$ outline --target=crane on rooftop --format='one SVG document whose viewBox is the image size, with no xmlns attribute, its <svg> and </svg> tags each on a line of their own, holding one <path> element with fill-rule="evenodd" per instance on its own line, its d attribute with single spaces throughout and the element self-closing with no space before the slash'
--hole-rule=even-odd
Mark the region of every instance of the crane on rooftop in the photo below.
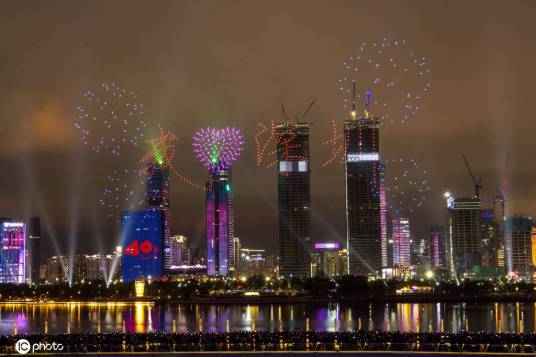
<svg viewBox="0 0 536 357">
<path fill-rule="evenodd" d="M 479 176 L 475 176 L 470 166 L 468 161 L 465 156 L 462 156 L 463 159 L 466 167 L 469 173 L 474 185 L 475 195 L 476 198 L 480 198 L 480 191 L 482 188 L 482 180 Z"/>
</svg>

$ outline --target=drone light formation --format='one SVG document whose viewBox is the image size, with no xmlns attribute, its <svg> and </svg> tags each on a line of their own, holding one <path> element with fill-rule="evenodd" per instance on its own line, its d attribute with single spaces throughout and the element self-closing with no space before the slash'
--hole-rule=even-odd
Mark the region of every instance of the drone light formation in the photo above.
<svg viewBox="0 0 536 357">
<path fill-rule="evenodd" d="M 143 169 L 134 168 L 128 169 L 114 170 L 112 174 L 107 175 L 105 187 L 102 192 L 99 201 L 100 205 L 107 211 L 106 216 L 109 218 L 118 218 L 118 212 L 126 208 L 135 209 L 145 203 L 144 198 L 145 173 Z"/>
<path fill-rule="evenodd" d="M 338 81 L 338 87 L 344 98 L 344 107 L 350 107 L 358 103 L 367 103 L 363 110 L 364 116 L 368 117 L 372 111 L 375 117 L 382 119 L 382 123 L 405 123 L 414 118 L 418 113 L 424 98 L 431 88 L 431 83 L 429 79 L 430 68 L 425 57 L 420 57 L 410 49 L 405 40 L 398 41 L 385 38 L 381 41 L 369 43 L 363 41 L 358 47 L 356 53 L 344 62 L 344 74 Z M 353 96 L 353 88 L 354 82 L 356 87 L 355 102 Z"/>
<path fill-rule="evenodd" d="M 145 164 L 151 162 L 167 166 L 176 177 L 185 183 L 197 189 L 202 187 L 184 175 L 173 165 L 173 161 L 176 151 L 176 144 L 177 138 L 175 134 L 169 131 L 165 132 L 159 125 L 160 135 L 157 137 L 146 141 L 151 149 L 139 159 L 139 164 Z"/>
<path fill-rule="evenodd" d="M 200 162 L 204 166 L 212 172 L 228 169 L 232 164 L 233 161 L 237 160 L 243 150 L 244 142 L 244 138 L 241 132 L 238 128 L 230 127 L 219 129 L 208 127 L 197 130 L 193 137 L 192 147 L 195 155 Z"/>
<path fill-rule="evenodd" d="M 114 156 L 119 156 L 123 149 L 129 146 L 138 146 L 144 139 L 144 128 L 148 125 L 143 121 L 144 109 L 143 104 L 139 103 L 136 94 L 119 86 L 114 82 L 109 83 L 102 83 L 95 91 L 89 90 L 84 93 L 85 102 L 75 107 L 79 116 L 73 126 L 81 132 L 83 143 L 90 146 L 95 153 L 110 153 Z"/>
<path fill-rule="evenodd" d="M 387 204 L 389 210 L 392 215 L 397 216 L 415 212 L 415 210 L 423 208 L 430 190 L 427 170 L 421 167 L 417 161 L 413 159 L 396 158 L 394 159 L 384 160 L 386 170 L 385 173 Z"/>
</svg>

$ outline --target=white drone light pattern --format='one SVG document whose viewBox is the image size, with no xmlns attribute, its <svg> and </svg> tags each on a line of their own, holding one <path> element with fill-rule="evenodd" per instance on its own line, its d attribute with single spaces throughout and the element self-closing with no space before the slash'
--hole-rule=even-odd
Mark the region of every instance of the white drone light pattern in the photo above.
<svg viewBox="0 0 536 357">
<path fill-rule="evenodd" d="M 385 187 L 387 206 L 389 210 L 392 214 L 397 215 L 412 213 L 416 210 L 424 207 L 430 189 L 427 171 L 420 166 L 415 160 L 411 159 L 398 158 L 396 159 L 384 160 L 385 170 Z"/>
<path fill-rule="evenodd" d="M 353 84 L 355 80 L 357 111 L 360 103 L 365 103 L 369 90 L 372 95 L 368 110 L 375 116 L 382 119 L 382 123 L 406 123 L 418 114 L 424 97 L 431 89 L 431 84 L 429 80 L 430 69 L 426 57 L 420 57 L 409 49 L 406 40 L 394 41 L 385 38 L 381 41 L 372 43 L 362 42 L 358 47 L 356 53 L 344 63 L 344 76 L 338 80 L 339 91 L 344 95 L 344 106 L 348 108 L 352 106 L 353 98 Z"/>
<path fill-rule="evenodd" d="M 106 183 L 98 203 L 107 211 L 106 216 L 109 218 L 117 218 L 120 211 L 126 209 L 135 209 L 145 203 L 144 191 L 146 175 L 145 170 L 136 168 L 134 169 L 128 169 L 114 170 L 112 174 L 106 177 Z"/>
<path fill-rule="evenodd" d="M 84 93 L 86 104 L 75 107 L 78 114 L 77 122 L 73 125 L 81 131 L 82 139 L 85 145 L 90 145 L 93 151 L 97 153 L 104 152 L 109 152 L 114 156 L 119 156 L 122 149 L 129 145 L 138 146 L 144 139 L 143 128 L 148 125 L 142 119 L 144 113 L 143 104 L 137 102 L 137 97 L 135 93 L 124 89 L 113 83 L 102 83 L 100 87 L 94 91 L 89 90 Z"/>
</svg>

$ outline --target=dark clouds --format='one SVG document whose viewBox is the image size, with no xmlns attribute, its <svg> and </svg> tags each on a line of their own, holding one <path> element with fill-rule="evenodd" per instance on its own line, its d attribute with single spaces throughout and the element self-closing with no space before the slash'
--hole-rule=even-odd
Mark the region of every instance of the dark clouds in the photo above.
<svg viewBox="0 0 536 357">
<path fill-rule="evenodd" d="M 406 39 L 417 52 L 427 57 L 431 66 L 432 93 L 416 119 L 406 126 L 386 126 L 382 131 L 382 151 L 385 157 L 410 156 L 429 168 L 432 190 L 429 208 L 418 216 L 418 232 L 424 232 L 430 223 L 443 222 L 445 213 L 440 193 L 447 187 L 457 194 L 469 194 L 472 188 L 460 155 L 466 155 L 483 179 L 485 195 L 492 196 L 499 181 L 501 165 L 507 152 L 512 155 L 508 202 L 511 212 L 536 212 L 534 183 L 536 174 L 533 153 L 536 110 L 533 104 L 534 93 L 536 42 L 533 21 L 536 3 L 528 1 L 163 1 L 25 2 L 5 1 L 0 4 L 0 159 L 2 163 L 0 215 L 42 214 L 36 199 L 41 196 L 48 218 L 65 251 L 72 220 L 76 220 L 80 236 L 76 249 L 96 251 L 101 240 L 104 247 L 111 247 L 117 238 L 115 223 L 106 219 L 95 203 L 104 178 L 117 162 L 96 156 L 81 145 L 77 131 L 72 126 L 76 106 L 85 90 L 103 81 L 114 81 L 137 92 L 146 106 L 147 120 L 175 132 L 180 140 L 175 165 L 201 183 L 207 176 L 190 151 L 191 135 L 198 127 L 210 125 L 235 125 L 243 129 L 247 139 L 246 151 L 234 167 L 238 233 L 247 246 L 276 248 L 275 170 L 256 168 L 254 138 L 257 123 L 280 119 L 279 103 L 285 103 L 291 112 L 300 112 L 314 96 L 320 98 L 308 117 L 312 124 L 314 240 L 344 237 L 344 182 L 342 166 L 320 167 L 329 154 L 319 143 L 328 138 L 332 119 L 341 122 L 347 117 L 336 88 L 342 61 L 351 54 L 358 42 L 392 38 Z M 173 182 L 173 230 L 200 240 L 203 233 L 203 195 L 177 180 Z M 81 192 L 78 201 L 69 197 L 73 191 Z"/>
</svg>

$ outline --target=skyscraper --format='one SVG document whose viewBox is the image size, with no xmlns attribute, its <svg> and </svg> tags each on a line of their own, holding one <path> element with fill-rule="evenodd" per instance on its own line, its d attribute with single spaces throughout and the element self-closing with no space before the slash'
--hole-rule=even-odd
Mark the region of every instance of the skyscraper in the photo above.
<svg viewBox="0 0 536 357">
<path fill-rule="evenodd" d="M 2 224 L 0 251 L 0 283 L 25 283 L 25 268 L 26 228 L 25 224 L 21 222 L 9 221 L 4 221 Z"/>
<path fill-rule="evenodd" d="M 213 276 L 213 275 L 226 276 L 229 274 L 229 264 L 230 254 L 234 257 L 233 242 L 232 237 L 229 236 L 229 223 L 233 221 L 233 216 L 229 215 L 230 201 L 230 197 L 232 190 L 232 184 L 228 175 L 228 171 L 223 169 L 210 170 L 209 179 L 206 184 L 206 223 L 207 245 L 207 274 Z"/>
<path fill-rule="evenodd" d="M 280 275 L 285 276 L 305 277 L 310 276 L 310 270 L 311 254 L 310 250 L 311 240 L 311 230 L 310 161 L 309 140 L 310 124 L 305 122 L 284 122 L 276 125 L 278 190 L 278 227 L 279 235 Z"/>
<path fill-rule="evenodd" d="M 532 243 L 531 239 L 532 227 L 532 221 L 531 217 L 522 215 L 514 215 L 516 216 L 506 218 L 505 225 L 505 243 L 507 270 L 509 276 L 530 278 L 534 268 L 532 264 Z"/>
<path fill-rule="evenodd" d="M 190 257 L 188 241 L 187 237 L 180 235 L 175 235 L 170 237 L 170 254 L 171 266 L 175 266 L 190 265 Z"/>
<path fill-rule="evenodd" d="M 164 268 L 166 274 L 169 270 L 171 257 L 170 254 L 170 238 L 171 234 L 170 221 L 171 217 L 170 206 L 169 173 L 169 167 L 163 163 L 158 161 L 150 162 L 147 168 L 146 193 L 146 210 L 161 211 L 163 214 L 164 223 L 163 236 L 163 250 Z"/>
<path fill-rule="evenodd" d="M 40 217 L 30 217 L 29 221 L 28 230 L 28 249 L 30 253 L 30 282 L 35 283 L 39 280 L 40 267 L 41 263 L 40 254 Z"/>
<path fill-rule="evenodd" d="M 481 201 L 479 197 L 467 198 L 455 198 L 451 196 L 447 200 L 448 210 L 448 237 L 449 269 L 453 275 L 461 276 L 471 274 L 474 267 L 482 265 L 481 242 L 481 225 L 480 221 L 481 215 Z"/>
<path fill-rule="evenodd" d="M 481 209 L 481 240 L 482 262 L 483 267 L 497 267 L 498 263 L 497 259 L 500 246 L 498 225 L 496 222 L 496 218 L 493 209 Z"/>
<path fill-rule="evenodd" d="M 430 259 L 430 265 L 437 269 L 447 269 L 447 261 L 446 257 L 447 249 L 445 235 L 446 237 L 445 228 L 443 225 L 433 225 L 431 228 L 428 247 L 430 251 L 429 255 Z"/>
<path fill-rule="evenodd" d="M 406 218 L 396 218 L 392 220 L 393 248 L 393 265 L 396 267 L 409 267 L 411 264 L 411 241 L 409 220 Z"/>
<path fill-rule="evenodd" d="M 381 171 L 381 166 L 379 160 L 379 129 L 380 123 L 378 119 L 369 117 L 367 112 L 364 118 L 357 119 L 353 110 L 351 119 L 346 120 L 344 124 L 346 196 L 346 214 L 349 273 L 356 275 L 378 275 L 386 258 L 385 253 L 386 245 L 382 246 Z"/>
<path fill-rule="evenodd" d="M 122 250 L 121 263 L 123 281 L 127 283 L 135 280 L 139 278 L 161 278 L 164 274 L 164 259 L 162 247 L 164 243 L 165 216 L 163 211 L 159 210 L 148 210 L 144 211 L 128 211 L 122 212 L 121 221 Z"/>
<path fill-rule="evenodd" d="M 387 236 L 387 208 L 385 186 L 385 169 L 384 165 L 380 165 L 380 221 L 381 229 L 382 269 L 387 269 L 391 265 L 392 261 L 392 252 L 389 252 L 390 245 Z"/>
</svg>

